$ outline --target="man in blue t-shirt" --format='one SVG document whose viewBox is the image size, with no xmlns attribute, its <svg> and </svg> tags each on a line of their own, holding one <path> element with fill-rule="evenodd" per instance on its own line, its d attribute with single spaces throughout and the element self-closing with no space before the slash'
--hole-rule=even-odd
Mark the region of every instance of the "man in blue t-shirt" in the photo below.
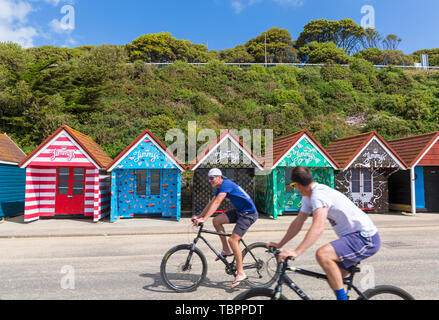
<svg viewBox="0 0 439 320">
<path fill-rule="evenodd" d="M 234 255 L 236 260 L 237 274 L 230 288 L 234 288 L 247 278 L 242 265 L 242 255 L 239 246 L 239 242 L 248 229 L 258 218 L 258 214 L 255 206 L 249 195 L 239 186 L 232 181 L 223 176 L 221 170 L 214 168 L 209 171 L 208 178 L 212 188 L 216 188 L 215 197 L 209 202 L 201 213 L 197 216 L 192 217 L 192 221 L 196 225 L 203 223 L 211 216 L 215 213 L 225 198 L 229 200 L 235 209 L 226 212 L 217 216 L 213 219 L 213 224 L 217 232 L 225 233 L 223 224 L 236 223 L 232 235 L 228 241 L 225 237 L 220 236 L 223 248 L 221 255 L 228 256 Z"/>
</svg>

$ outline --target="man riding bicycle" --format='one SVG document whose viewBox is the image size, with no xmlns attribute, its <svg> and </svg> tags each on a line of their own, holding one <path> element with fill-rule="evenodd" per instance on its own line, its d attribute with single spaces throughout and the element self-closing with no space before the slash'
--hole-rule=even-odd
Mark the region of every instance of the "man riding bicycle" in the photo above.
<svg viewBox="0 0 439 320">
<path fill-rule="evenodd" d="M 303 240 L 295 250 L 283 250 L 279 256 L 280 261 L 290 256 L 296 258 L 313 245 L 323 232 L 326 218 L 328 219 L 339 238 L 319 248 L 316 253 L 316 259 L 328 277 L 328 282 L 338 300 L 348 300 L 343 283 L 343 278 L 349 275 L 348 269 L 355 264 L 376 253 L 380 247 L 380 239 L 377 229 L 370 218 L 350 200 L 343 194 L 325 185 L 319 184 L 314 181 L 308 168 L 299 166 L 293 169 L 291 177 L 292 185 L 302 196 L 302 206 L 298 215 L 292 223 L 280 243 L 269 242 L 267 247 L 281 248 L 298 234 L 307 218 L 312 212 L 313 222 Z"/>
<path fill-rule="evenodd" d="M 216 188 L 215 198 L 214 196 L 199 215 L 192 217 L 192 221 L 196 225 L 203 223 L 211 216 L 215 213 L 225 198 L 229 200 L 235 209 L 216 216 L 213 220 L 213 224 L 217 232 L 225 233 L 223 224 L 236 223 L 232 235 L 228 241 L 224 236 L 220 236 L 223 249 L 221 253 L 224 257 L 234 255 L 236 262 L 237 274 L 230 288 L 234 288 L 247 279 L 246 275 L 243 268 L 241 251 L 239 247 L 239 242 L 249 228 L 258 218 L 258 214 L 255 206 L 249 195 L 239 186 L 232 181 L 223 176 L 220 169 L 214 168 L 209 171 L 208 178 L 212 188 Z"/>
</svg>

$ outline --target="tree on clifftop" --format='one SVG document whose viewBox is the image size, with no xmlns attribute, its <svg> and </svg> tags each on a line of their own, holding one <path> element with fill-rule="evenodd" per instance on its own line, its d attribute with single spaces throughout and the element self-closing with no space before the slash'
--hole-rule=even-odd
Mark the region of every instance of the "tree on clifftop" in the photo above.
<svg viewBox="0 0 439 320">
<path fill-rule="evenodd" d="M 333 42 L 337 47 L 342 49 L 349 55 L 356 52 L 364 37 L 366 35 L 364 29 L 358 25 L 351 19 L 343 19 L 339 21 L 329 21 L 325 19 L 320 19 L 318 20 L 314 20 L 305 25 L 304 29 L 299 36 L 296 43 L 296 47 L 299 48 L 307 44 L 315 41 L 318 42 Z"/>
<path fill-rule="evenodd" d="M 146 34 L 134 40 L 133 42 L 126 45 L 129 55 L 129 60 L 133 62 L 139 60 L 152 63 L 170 63 L 179 60 L 190 63 L 195 62 L 208 62 L 216 52 L 209 53 L 206 46 L 199 44 L 194 44 L 187 40 L 182 40 L 176 39 L 169 33 L 162 32 L 155 34 Z"/>
<path fill-rule="evenodd" d="M 247 51 L 254 59 L 258 63 L 265 63 L 265 42 L 267 49 L 267 61 L 273 63 L 291 63 L 296 59 L 297 53 L 293 45 L 294 44 L 288 30 L 274 27 L 254 38 L 249 40 L 245 45 Z"/>
</svg>

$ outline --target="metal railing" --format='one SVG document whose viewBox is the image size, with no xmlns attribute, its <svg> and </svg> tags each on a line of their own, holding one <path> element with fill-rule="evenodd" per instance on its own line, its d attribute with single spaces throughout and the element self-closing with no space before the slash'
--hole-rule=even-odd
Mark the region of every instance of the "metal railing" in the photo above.
<svg viewBox="0 0 439 320">
<path fill-rule="evenodd" d="M 319 67 L 327 65 L 325 64 L 319 64 L 297 63 L 224 63 L 225 65 L 238 66 L 239 68 L 244 67 L 250 67 L 254 65 L 258 65 L 266 67 L 272 67 L 280 65 L 284 65 L 296 67 L 300 68 L 307 67 Z M 423 70 L 439 70 L 439 66 L 420 66 L 398 65 L 373 65 L 378 69 L 390 67 L 400 68 L 404 69 Z M 163 63 L 150 63 L 146 62 L 145 65 L 154 65 L 160 67 L 171 65 L 173 64 L 173 62 Z M 202 65 L 206 65 L 209 63 L 187 63 L 190 65 L 196 65 L 194 66 Z M 334 65 L 345 67 L 349 67 L 349 64 L 336 64 Z M 132 62 L 127 64 L 133 64 Z"/>
</svg>

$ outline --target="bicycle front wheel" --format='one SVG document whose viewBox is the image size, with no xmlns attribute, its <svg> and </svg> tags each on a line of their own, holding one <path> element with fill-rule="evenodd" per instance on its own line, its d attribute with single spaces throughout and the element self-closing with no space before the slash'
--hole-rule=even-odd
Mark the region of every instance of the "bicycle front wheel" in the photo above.
<svg viewBox="0 0 439 320">
<path fill-rule="evenodd" d="M 160 274 L 163 281 L 167 287 L 177 292 L 188 292 L 196 290 L 198 286 L 202 283 L 206 276 L 207 270 L 207 262 L 205 257 L 198 248 L 191 252 L 191 245 L 187 244 L 188 245 L 181 245 L 171 248 L 165 255 L 162 260 L 160 270 Z"/>
<path fill-rule="evenodd" d="M 415 300 L 413 296 L 412 296 L 404 290 L 394 286 L 386 285 L 382 285 L 371 289 L 366 290 L 364 293 L 370 300 Z M 360 296 L 357 300 L 364 300 Z"/>
<path fill-rule="evenodd" d="M 248 278 L 246 282 L 253 288 L 262 288 L 271 286 L 275 282 L 279 275 L 281 266 L 276 260 L 275 256 L 267 251 L 266 243 L 258 242 L 249 245 L 248 247 L 244 249 L 242 253 L 243 267 Z"/>
<path fill-rule="evenodd" d="M 233 300 L 289 300 L 283 295 L 281 295 L 277 298 L 275 298 L 275 291 L 271 289 L 267 288 L 253 288 L 243 292 L 236 296 Z"/>
</svg>

